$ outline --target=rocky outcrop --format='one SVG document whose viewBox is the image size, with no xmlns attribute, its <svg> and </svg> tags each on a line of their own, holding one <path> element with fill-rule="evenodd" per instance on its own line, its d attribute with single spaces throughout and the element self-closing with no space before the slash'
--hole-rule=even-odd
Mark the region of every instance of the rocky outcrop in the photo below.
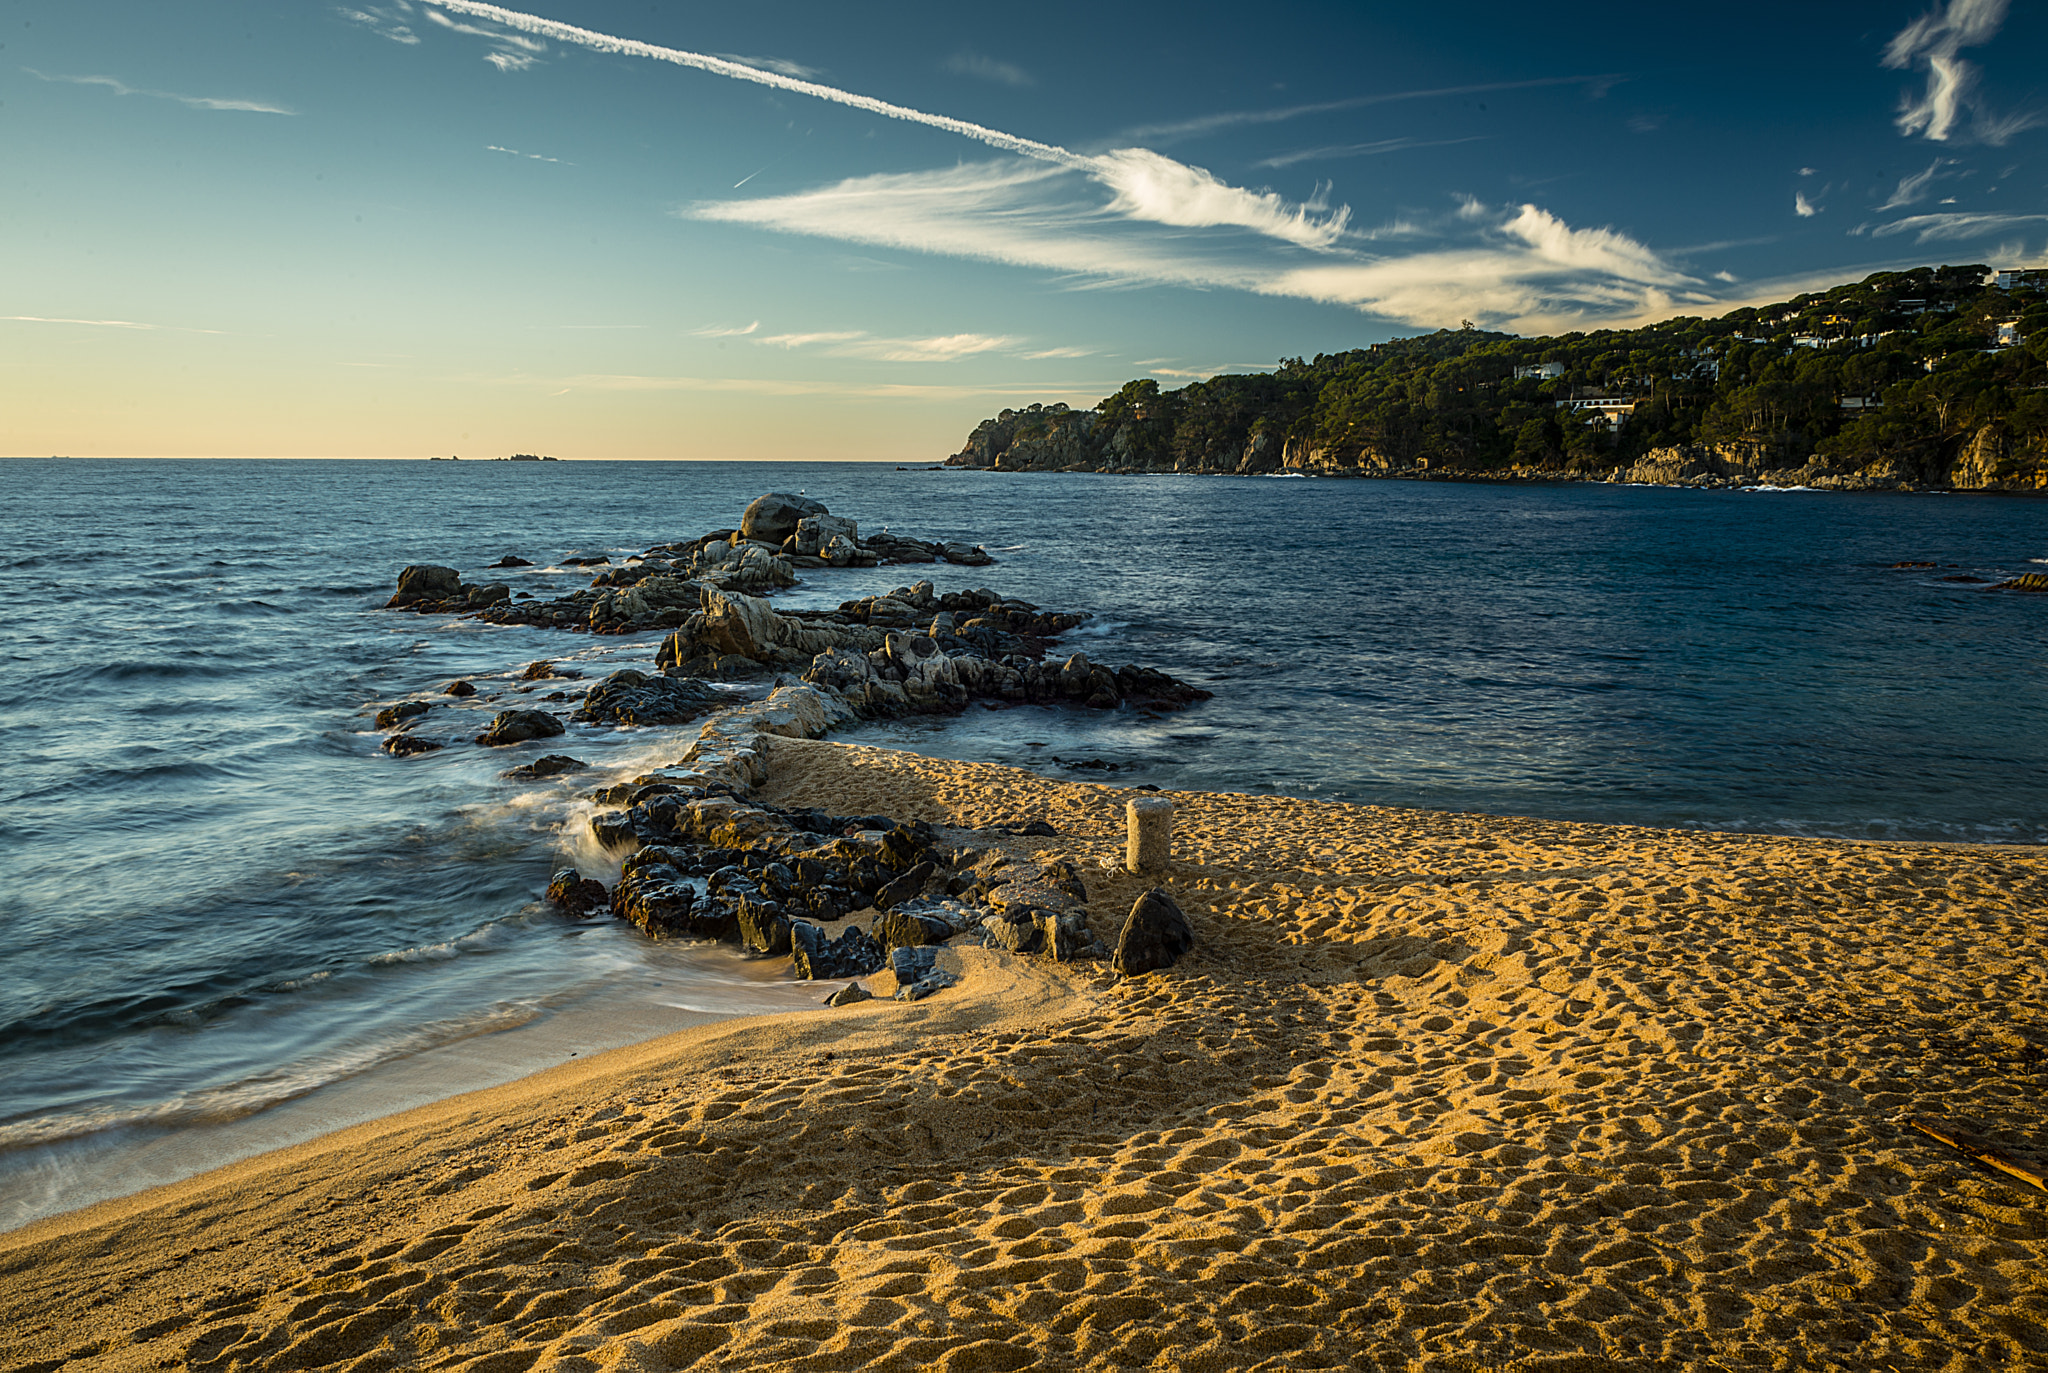
<svg viewBox="0 0 2048 1373">
<path fill-rule="evenodd" d="M 651 676 L 631 668 L 610 674 L 590 690 L 573 717 L 576 721 L 640 726 L 684 724 L 730 703 L 731 698 L 699 681 L 679 677 Z"/>
<path fill-rule="evenodd" d="M 553 874 L 545 895 L 549 902 L 566 911 L 581 913 L 608 907 L 611 898 L 602 882 L 582 876 L 574 867 L 559 869 Z"/>
<path fill-rule="evenodd" d="M 508 780 L 535 780 L 587 769 L 588 763 L 566 755 L 550 754 L 500 773 L 501 777 Z"/>
<path fill-rule="evenodd" d="M 740 534 L 746 539 L 778 544 L 797 532 L 800 521 L 807 516 L 829 515 L 826 505 L 799 495 L 771 492 L 756 498 L 746 509 L 741 519 Z"/>
<path fill-rule="evenodd" d="M 476 737 L 476 743 L 489 747 L 502 747 L 565 734 L 565 727 L 559 719 L 548 712 L 531 709 L 519 709 L 497 713 L 483 732 Z"/>
<path fill-rule="evenodd" d="M 462 583 L 456 569 L 434 565 L 409 565 L 401 570 L 394 595 L 386 604 L 387 609 L 403 609 L 426 613 L 458 613 L 482 609 L 511 599 L 509 587 L 503 585 L 469 586 Z"/>
</svg>

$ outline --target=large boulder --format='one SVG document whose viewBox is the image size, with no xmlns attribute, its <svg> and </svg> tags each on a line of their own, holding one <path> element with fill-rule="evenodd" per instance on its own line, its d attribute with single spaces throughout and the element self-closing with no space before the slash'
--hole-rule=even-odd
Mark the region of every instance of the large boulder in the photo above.
<svg viewBox="0 0 2048 1373">
<path fill-rule="evenodd" d="M 757 498 L 746 509 L 742 518 L 740 532 L 744 538 L 779 545 L 796 532 L 799 522 L 806 516 L 821 516 L 830 513 L 825 505 L 798 495 L 772 491 Z"/>
<path fill-rule="evenodd" d="M 502 711 L 494 717 L 484 732 L 476 737 L 477 744 L 492 747 L 501 747 L 564 734 L 565 727 L 559 719 L 548 712 L 531 709 Z"/>
<path fill-rule="evenodd" d="M 395 594 L 387 604 L 387 608 L 401 607 L 424 601 L 438 602 L 462 596 L 464 591 L 457 569 L 434 565 L 407 565 L 399 575 Z"/>
<path fill-rule="evenodd" d="M 1193 932 L 1183 912 L 1164 888 L 1154 887 L 1141 895 L 1134 904 L 1121 932 L 1112 960 L 1112 966 L 1119 974 L 1130 976 L 1170 967 L 1194 946 Z"/>
</svg>

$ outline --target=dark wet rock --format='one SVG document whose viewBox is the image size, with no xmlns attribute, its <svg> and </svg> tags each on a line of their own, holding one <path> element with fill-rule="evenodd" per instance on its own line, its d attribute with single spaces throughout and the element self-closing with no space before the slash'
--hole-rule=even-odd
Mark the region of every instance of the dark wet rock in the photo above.
<svg viewBox="0 0 2048 1373">
<path fill-rule="evenodd" d="M 610 562 L 609 556 L 599 555 L 565 557 L 561 561 L 561 565 L 565 567 L 581 567 L 608 566 Z"/>
<path fill-rule="evenodd" d="M 514 555 L 507 554 L 491 566 L 495 568 L 503 569 L 530 566 L 534 565 L 529 561 Z"/>
<path fill-rule="evenodd" d="M 846 986 L 837 990 L 825 998 L 825 1005 L 832 1007 L 841 1007 L 875 999 L 872 993 L 868 991 L 858 982 L 851 982 Z"/>
<path fill-rule="evenodd" d="M 435 565 L 407 565 L 399 574 L 395 594 L 387 604 L 387 608 L 400 608 L 423 602 L 441 602 L 463 595 L 463 587 L 457 569 Z"/>
<path fill-rule="evenodd" d="M 958 565 L 975 566 L 984 566 L 993 563 L 994 559 L 980 546 L 954 542 L 943 544 L 940 554 L 946 562 Z"/>
<path fill-rule="evenodd" d="M 742 517 L 740 531 L 744 538 L 779 545 L 796 533 L 799 522 L 806 516 L 821 516 L 829 514 L 827 507 L 819 502 L 787 493 L 771 492 L 761 496 L 748 505 Z"/>
<path fill-rule="evenodd" d="M 848 929 L 836 940 L 827 939 L 821 927 L 808 921 L 796 921 L 791 926 L 792 958 L 797 978 L 803 979 L 831 979 L 863 976 L 879 970 L 885 964 L 886 956 L 880 945 L 865 931 L 856 926 Z"/>
<path fill-rule="evenodd" d="M 630 668 L 613 673 L 591 688 L 575 718 L 580 721 L 607 722 L 625 725 L 669 725 L 685 723 L 733 702 L 731 698 L 701 682 L 687 678 L 648 675 Z"/>
<path fill-rule="evenodd" d="M 735 911 L 719 902 L 701 901 L 676 860 L 679 856 L 664 848 L 653 847 L 641 849 L 624 860 L 620 882 L 611 891 L 611 908 L 614 916 L 655 935 L 709 938 L 724 938 L 738 930 Z"/>
<path fill-rule="evenodd" d="M 477 736 L 476 743 L 490 747 L 501 747 L 564 734 L 565 726 L 556 716 L 540 710 L 525 709 L 500 712 L 494 717 L 484 732 Z"/>
<path fill-rule="evenodd" d="M 550 754 L 523 765 L 508 770 L 501 774 L 502 778 L 514 780 L 535 780 L 581 770 L 588 767 L 587 763 L 567 755 Z"/>
<path fill-rule="evenodd" d="M 477 688 L 467 680 L 457 679 L 447 684 L 443 689 L 443 694 L 454 697 L 463 698 L 471 697 L 477 695 Z"/>
<path fill-rule="evenodd" d="M 792 951 L 791 931 L 792 923 L 775 902 L 742 896 L 737 903 L 737 920 L 741 943 L 750 952 L 762 955 L 785 955 Z"/>
<path fill-rule="evenodd" d="M 569 911 L 582 912 L 605 907 L 609 902 L 609 894 L 603 883 L 595 879 L 585 878 L 575 868 L 562 868 L 553 874 L 546 892 L 546 899 L 557 906 Z"/>
<path fill-rule="evenodd" d="M 592 815 L 588 823 L 593 837 L 603 849 L 612 850 L 637 845 L 640 841 L 640 834 L 629 812 L 611 811 Z"/>
<path fill-rule="evenodd" d="M 556 675 L 554 663 L 550 660 L 537 660 L 528 664 L 521 674 L 520 679 L 527 681 L 543 680 Z"/>
<path fill-rule="evenodd" d="M 503 585 L 465 586 L 454 569 L 432 565 L 410 565 L 401 570 L 396 591 L 385 607 L 435 613 L 455 613 L 481 610 L 511 600 L 510 588 Z"/>
<path fill-rule="evenodd" d="M 1111 964 L 1118 973 L 1129 976 L 1171 967 L 1194 946 L 1194 936 L 1187 919 L 1172 897 L 1164 888 L 1154 887 L 1141 895 L 1134 904 L 1120 934 Z"/>
<path fill-rule="evenodd" d="M 2048 593 L 2048 574 L 2030 574 L 2021 575 L 1995 584 L 1992 589 L 2036 593 Z"/>
<path fill-rule="evenodd" d="M 887 883 L 876 893 L 873 902 L 877 910 L 886 911 L 923 893 L 927 884 L 937 870 L 934 862 L 928 860 L 919 863 Z"/>
<path fill-rule="evenodd" d="M 440 750 L 445 746 L 444 742 L 398 732 L 386 738 L 382 744 L 384 750 L 396 756 L 412 756 Z"/>
<path fill-rule="evenodd" d="M 374 719 L 376 727 L 382 729 L 395 728 L 426 713 L 432 708 L 430 703 L 422 701 L 406 701 L 379 711 Z"/>
</svg>

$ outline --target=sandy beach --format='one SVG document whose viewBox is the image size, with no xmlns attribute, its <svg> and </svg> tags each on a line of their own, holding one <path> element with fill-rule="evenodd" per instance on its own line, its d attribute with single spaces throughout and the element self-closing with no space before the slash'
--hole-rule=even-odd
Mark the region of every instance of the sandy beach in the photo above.
<svg viewBox="0 0 2048 1373">
<path fill-rule="evenodd" d="M 2048 1364 L 2048 1196 L 1905 1128 L 1908 1114 L 1962 1122 L 2037 1163 L 2048 1157 L 2044 850 L 1786 839 L 1395 810 L 1246 795 L 1169 793 L 1179 808 L 1171 890 L 1196 929 L 1196 950 L 1173 970 L 1118 981 L 1106 967 L 960 947 L 940 956 L 964 981 L 936 996 L 701 1026 L 0 1236 L 0 1368 L 470 1369 L 491 1372 L 749 1368 L 1984 1369 Z M 1049 820 L 1059 837 L 1002 839 L 1014 853 L 1082 864 L 1094 931 L 1110 942 L 1145 882 L 1116 870 L 1129 791 L 829 742 L 782 740 L 763 799 L 969 827 Z"/>
</svg>

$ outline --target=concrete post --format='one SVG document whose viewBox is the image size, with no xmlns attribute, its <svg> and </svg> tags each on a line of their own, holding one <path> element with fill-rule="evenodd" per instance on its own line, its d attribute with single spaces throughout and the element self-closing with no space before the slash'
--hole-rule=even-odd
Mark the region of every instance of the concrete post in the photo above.
<svg viewBox="0 0 2048 1373">
<path fill-rule="evenodd" d="M 1170 800 L 1155 795 L 1131 800 L 1127 805 L 1128 829 L 1126 868 L 1133 873 L 1158 873 L 1167 870 L 1171 858 L 1174 806 Z"/>
</svg>

